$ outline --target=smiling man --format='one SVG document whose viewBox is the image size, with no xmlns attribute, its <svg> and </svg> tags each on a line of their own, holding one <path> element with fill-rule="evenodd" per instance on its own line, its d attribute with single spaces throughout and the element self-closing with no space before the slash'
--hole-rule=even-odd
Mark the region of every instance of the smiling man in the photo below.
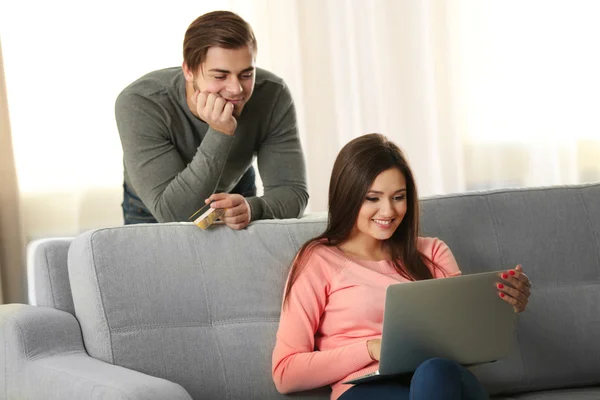
<svg viewBox="0 0 600 400">
<path fill-rule="evenodd" d="M 192 214 L 207 203 L 211 203 L 211 207 L 228 209 L 221 219 L 232 229 L 244 229 L 252 220 L 301 217 L 308 200 L 304 159 L 298 134 L 295 109 L 289 89 L 281 78 L 255 66 L 257 47 L 255 36 L 249 24 L 237 15 L 226 11 L 217 11 L 200 16 L 187 29 L 184 40 L 182 66 L 152 72 L 135 81 L 122 91 L 116 102 L 116 119 L 124 154 L 124 190 L 123 211 L 125 224 L 179 221 L 187 221 Z M 256 197 L 255 173 L 252 163 L 255 155 L 264 187 L 264 196 Z"/>
</svg>

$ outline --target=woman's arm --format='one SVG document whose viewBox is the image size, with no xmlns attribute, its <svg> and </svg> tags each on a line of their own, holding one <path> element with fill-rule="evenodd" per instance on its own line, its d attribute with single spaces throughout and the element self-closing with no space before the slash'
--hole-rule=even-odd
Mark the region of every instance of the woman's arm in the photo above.
<svg viewBox="0 0 600 400">
<path fill-rule="evenodd" d="M 313 253 L 292 287 L 287 303 L 283 305 L 272 362 L 272 374 L 277 390 L 282 394 L 311 389 L 331 384 L 340 380 L 373 362 L 367 348 L 366 340 L 360 340 L 349 345 L 330 350 L 322 351 L 315 350 L 315 335 L 319 328 L 321 317 L 327 305 L 332 271 L 319 256 Z"/>
<path fill-rule="evenodd" d="M 429 257 L 438 268 L 433 268 L 434 278 L 439 278 L 457 276 L 461 275 L 462 273 L 449 247 L 441 240 L 437 238 L 420 238 L 420 251 Z"/>
</svg>

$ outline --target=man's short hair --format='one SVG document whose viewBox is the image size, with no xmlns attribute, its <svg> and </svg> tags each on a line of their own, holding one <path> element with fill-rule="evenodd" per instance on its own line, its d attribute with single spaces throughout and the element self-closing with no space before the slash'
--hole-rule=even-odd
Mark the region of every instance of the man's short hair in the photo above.
<svg viewBox="0 0 600 400">
<path fill-rule="evenodd" d="M 257 42 L 253 31 L 250 25 L 238 15 L 232 12 L 226 11 L 214 11 L 202 15 L 192 22 L 186 31 L 183 46 L 183 54 L 184 60 L 190 70 L 196 72 L 199 67 L 205 60 L 209 48 L 214 46 L 229 49 L 235 49 L 246 46 L 251 46 L 253 53 L 256 54 L 257 48 Z"/>
</svg>

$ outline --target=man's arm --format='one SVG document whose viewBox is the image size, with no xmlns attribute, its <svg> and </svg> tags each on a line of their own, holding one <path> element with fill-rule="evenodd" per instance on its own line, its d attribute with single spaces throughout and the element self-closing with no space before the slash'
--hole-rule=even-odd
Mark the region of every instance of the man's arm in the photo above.
<svg viewBox="0 0 600 400">
<path fill-rule="evenodd" d="M 227 160 L 233 137 L 209 128 L 192 161 L 187 166 L 169 137 L 170 126 L 164 110 L 156 103 L 138 94 L 125 92 L 120 94 L 115 104 L 115 115 L 123 149 L 124 161 L 129 178 L 137 194 L 159 222 L 185 221 L 198 209 L 204 205 L 204 200 L 210 196 L 216 189 Z"/>
<path fill-rule="evenodd" d="M 284 87 L 275 102 L 275 106 L 268 126 L 269 131 L 265 139 L 261 144 L 257 155 L 258 166 L 264 189 L 264 195 L 260 197 L 251 197 L 247 199 L 251 207 L 251 220 L 268 219 L 298 218 L 302 215 L 307 204 L 308 198 L 305 162 L 298 133 L 295 109 L 289 88 Z"/>
</svg>

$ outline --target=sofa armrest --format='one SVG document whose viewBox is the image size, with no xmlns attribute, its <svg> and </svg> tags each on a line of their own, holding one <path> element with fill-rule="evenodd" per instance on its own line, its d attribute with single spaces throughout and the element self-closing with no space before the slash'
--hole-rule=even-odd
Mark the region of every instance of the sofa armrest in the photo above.
<svg viewBox="0 0 600 400">
<path fill-rule="evenodd" d="M 106 363 L 91 357 L 85 352 L 79 325 L 75 317 L 69 313 L 50 308 L 13 304 L 0 306 L 0 395 L 0 399 L 117 399 L 121 400 L 162 399 L 191 400 L 190 395 L 178 384 L 125 368 Z"/>
</svg>

